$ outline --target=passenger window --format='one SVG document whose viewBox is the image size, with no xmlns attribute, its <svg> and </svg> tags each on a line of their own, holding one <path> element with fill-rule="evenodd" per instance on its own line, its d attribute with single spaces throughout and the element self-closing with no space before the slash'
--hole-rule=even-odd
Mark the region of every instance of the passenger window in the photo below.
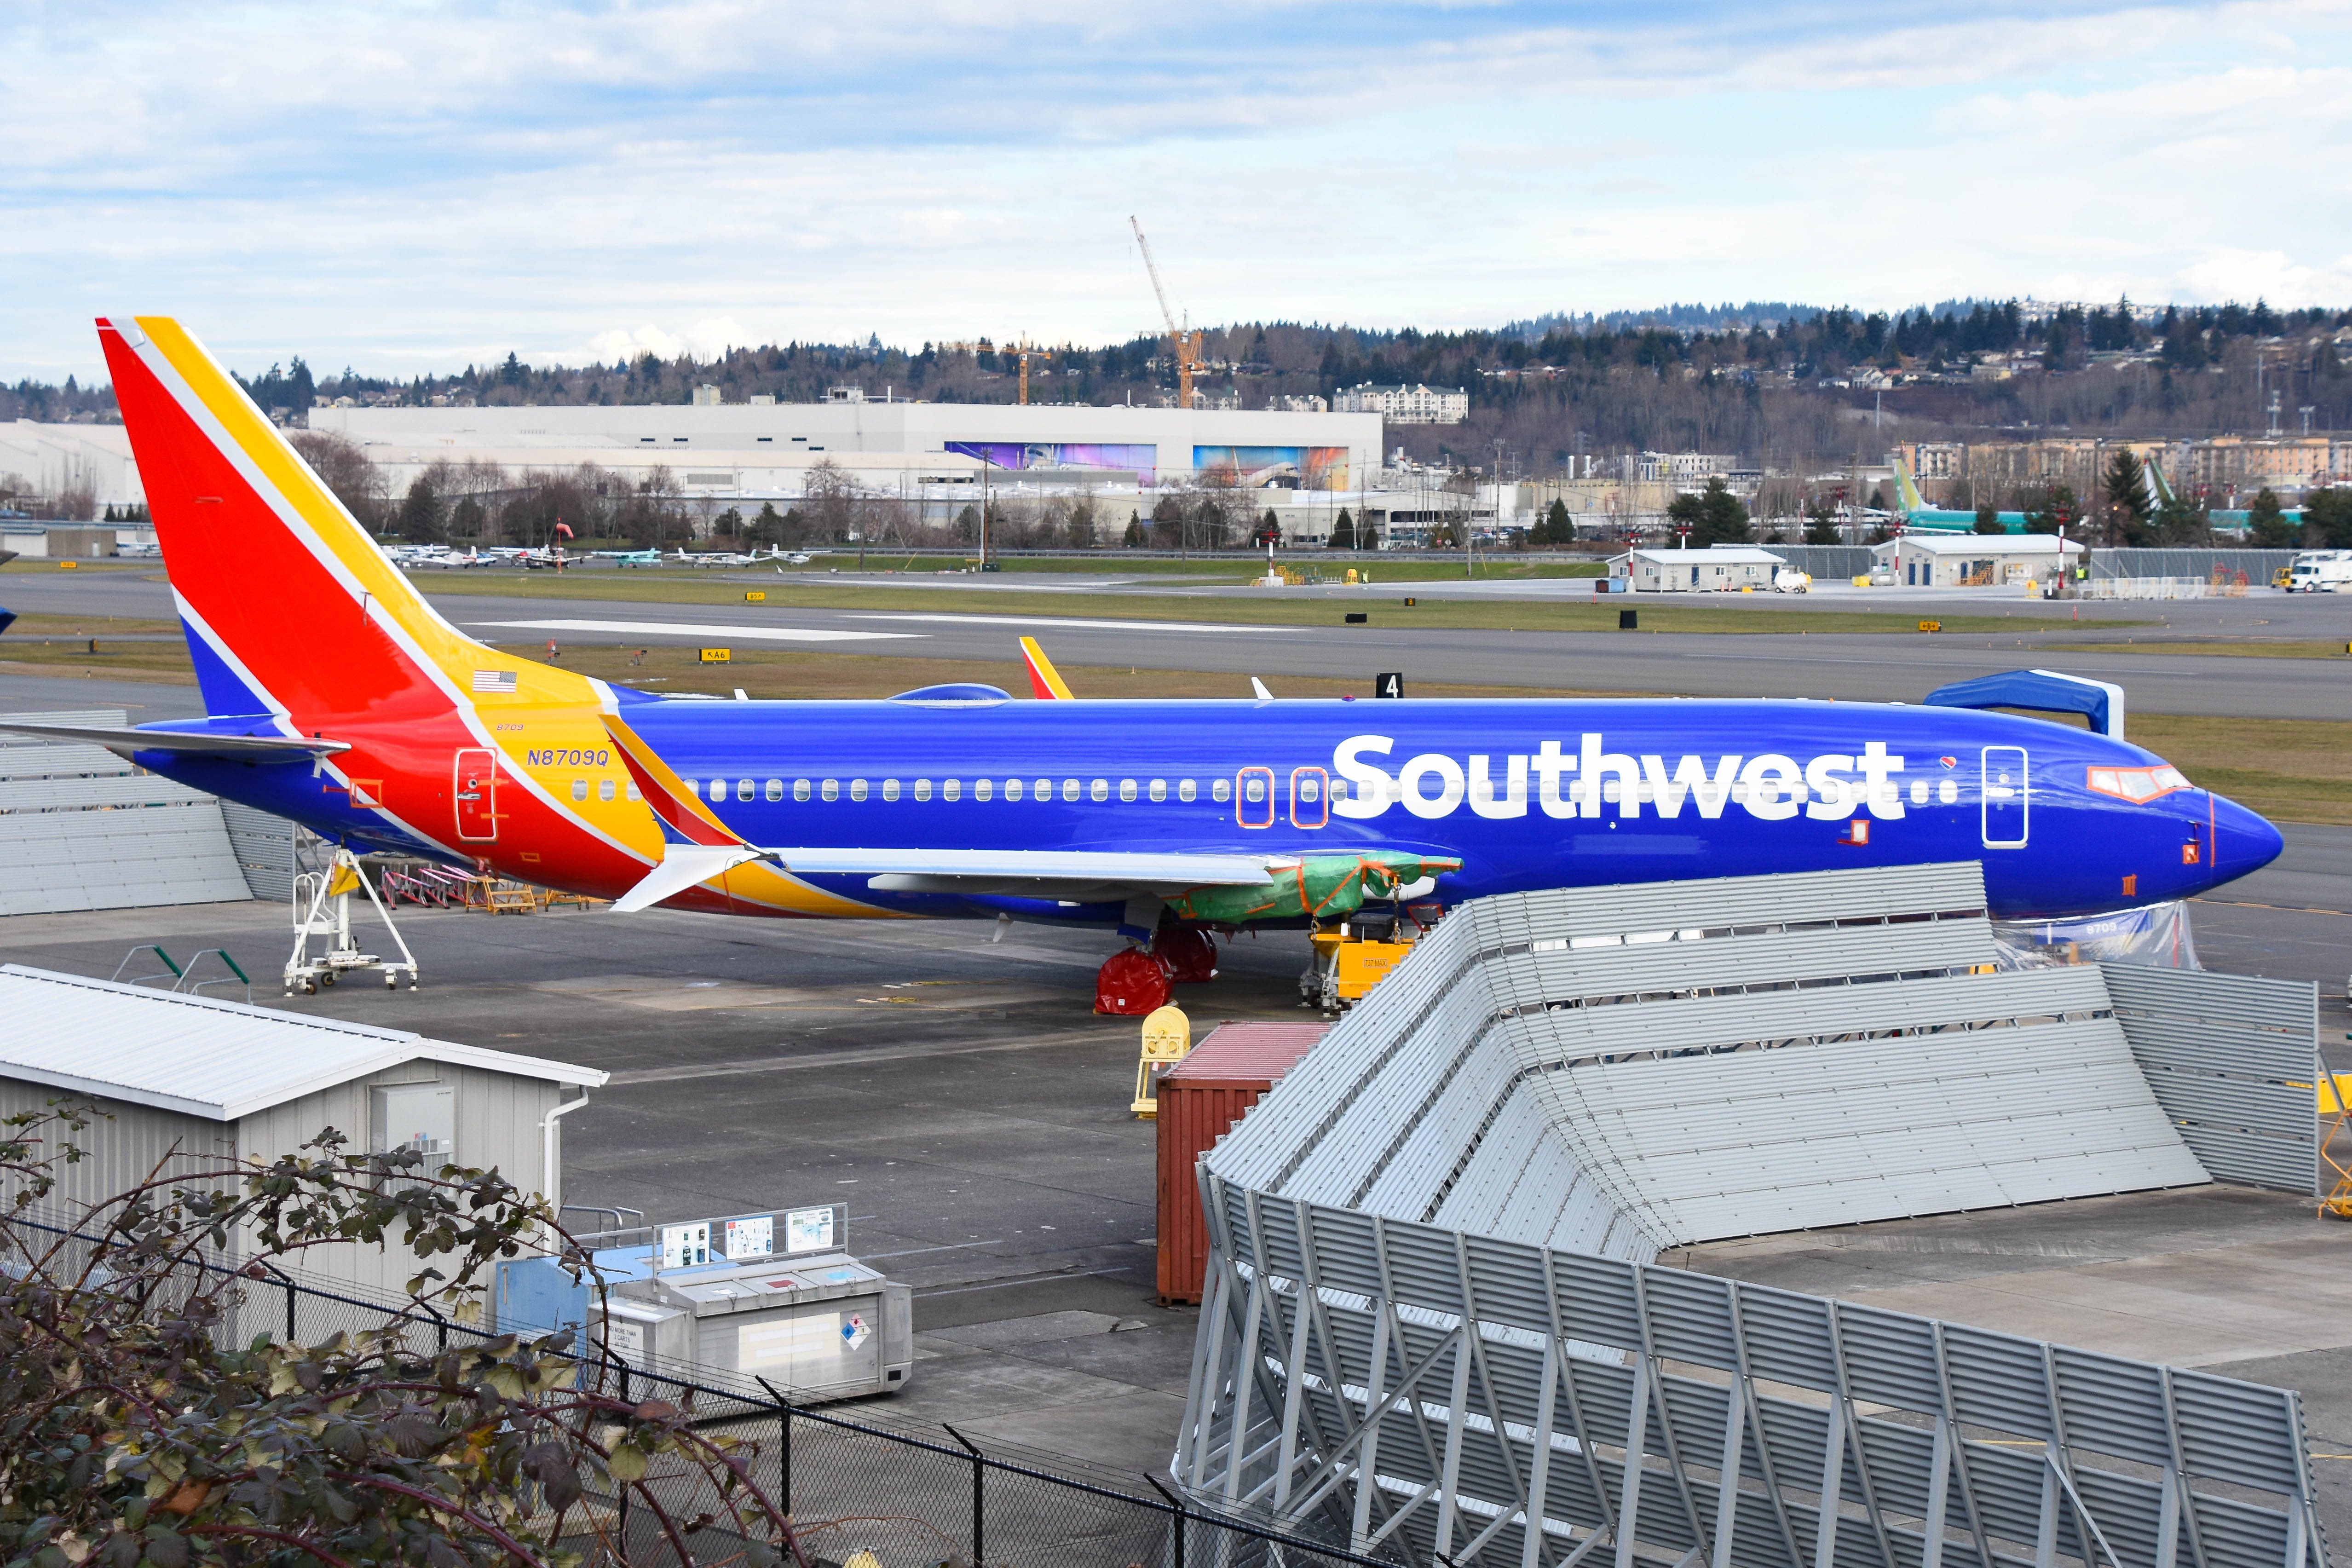
<svg viewBox="0 0 2352 1568">
<path fill-rule="evenodd" d="M 1160 779 L 1152 779 L 1149 786 L 1149 798 L 1154 802 L 1163 802 L 1167 797 L 1168 791 L 1166 782 Z"/>
<path fill-rule="evenodd" d="M 1926 781 L 1915 781 L 1910 787 L 1910 799 L 1912 805 L 1925 805 L 1928 802 L 1929 786 Z"/>
<path fill-rule="evenodd" d="M 1077 801 L 1080 797 L 1082 789 L 1081 781 L 1075 779 L 1068 779 L 1064 782 L 1062 792 L 1062 798 L 1066 801 Z"/>
<path fill-rule="evenodd" d="M 881 789 L 882 798 L 887 802 L 897 802 L 901 795 L 899 782 L 895 779 L 887 779 L 883 782 Z"/>
<path fill-rule="evenodd" d="M 641 801 L 642 797 L 639 788 L 632 782 L 626 785 L 625 794 L 627 800 L 634 803 Z"/>
<path fill-rule="evenodd" d="M 738 780 L 736 790 L 736 797 L 739 801 L 749 802 L 754 798 L 756 786 L 754 781 L 748 778 Z"/>
<path fill-rule="evenodd" d="M 1052 800 L 1054 792 L 1052 780 L 1041 778 L 1034 782 L 1034 797 L 1041 802 Z"/>
<path fill-rule="evenodd" d="M 1106 780 L 1097 779 L 1092 782 L 1089 790 L 1090 799 L 1096 802 L 1104 802 L 1109 798 L 1110 787 Z M 1128 785 L 1129 795 L 1131 799 L 1132 784 Z"/>
<path fill-rule="evenodd" d="M 1231 797 L 1231 785 L 1229 781 L 1220 778 L 1213 784 L 1213 797 L 1215 802 L 1221 804 L 1228 802 Z"/>
<path fill-rule="evenodd" d="M 914 782 L 913 794 L 916 802 L 928 802 L 931 797 L 931 783 L 927 779 L 919 779 Z"/>
<path fill-rule="evenodd" d="M 1948 805 L 1956 803 L 1958 797 L 1958 787 L 1953 780 L 1944 780 L 1937 785 L 1937 796 L 1939 803 Z"/>
<path fill-rule="evenodd" d="M 810 781 L 803 779 L 796 779 L 793 787 L 793 798 L 797 802 L 806 802 L 811 798 L 812 789 Z"/>
<path fill-rule="evenodd" d="M 1260 802 L 1266 798 L 1267 786 L 1262 779 L 1254 776 L 1249 778 L 1244 786 L 1244 798 L 1251 803 Z"/>
<path fill-rule="evenodd" d="M 1021 801 L 1024 797 L 1024 781 L 1014 778 L 1005 781 L 1003 794 L 1006 801 Z"/>
<path fill-rule="evenodd" d="M 983 803 L 992 800 L 993 794 L 993 781 L 983 778 L 976 780 L 973 787 L 975 800 Z"/>
<path fill-rule="evenodd" d="M 585 802 L 588 797 L 588 787 L 587 781 L 582 779 L 573 781 L 572 787 L 572 798 L 576 802 Z"/>
<path fill-rule="evenodd" d="M 1187 779 L 1180 782 L 1178 792 L 1180 801 L 1189 803 L 1196 800 L 1198 790 L 1194 781 Z"/>
<path fill-rule="evenodd" d="M 764 799 L 770 802 L 778 802 L 783 799 L 784 786 L 782 780 L 771 778 L 765 782 L 763 792 Z"/>
<path fill-rule="evenodd" d="M 1119 797 L 1122 802 L 1134 802 L 1138 796 L 1138 787 L 1135 780 L 1129 779 L 1119 782 Z"/>
<path fill-rule="evenodd" d="M 614 801 L 616 791 L 615 782 L 610 779 L 600 780 L 598 786 L 598 797 L 601 802 L 609 803 Z"/>
<path fill-rule="evenodd" d="M 863 802 L 868 797 L 868 784 L 864 779 L 853 779 L 850 784 L 850 797 L 855 802 Z"/>
<path fill-rule="evenodd" d="M 1300 801 L 1310 804 L 1317 802 L 1321 796 L 1321 784 L 1311 777 L 1299 780 L 1294 787 L 1296 795 Z M 1256 798 L 1254 793 L 1251 798 Z M 1254 783 L 1253 791 L 1256 787 Z"/>
<path fill-rule="evenodd" d="M 822 784 L 822 798 L 828 803 L 837 800 L 839 795 L 839 786 L 837 781 L 826 778 Z"/>
<path fill-rule="evenodd" d="M 698 799 L 701 798 L 701 791 L 698 781 L 691 778 L 685 778 L 681 781 L 687 794 L 690 796 Z"/>
<path fill-rule="evenodd" d="M 941 787 L 941 798 L 948 803 L 959 800 L 961 792 L 960 780 L 950 779 L 943 782 Z"/>
</svg>

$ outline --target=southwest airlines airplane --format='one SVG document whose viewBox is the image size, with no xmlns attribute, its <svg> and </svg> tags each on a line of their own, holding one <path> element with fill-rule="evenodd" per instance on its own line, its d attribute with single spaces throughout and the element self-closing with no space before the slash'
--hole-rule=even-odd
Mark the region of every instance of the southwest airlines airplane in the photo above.
<svg viewBox="0 0 2352 1568">
<path fill-rule="evenodd" d="M 1302 924 L 1379 896 L 1442 904 L 1515 889 L 1978 858 L 1997 916 L 2056 918 L 2186 897 L 2261 867 L 2283 847 L 2273 826 L 2121 740 L 2051 722 L 1961 709 L 1787 700 L 1016 701 L 992 686 L 932 688 L 876 701 L 733 701 L 664 698 L 539 664 L 464 637 L 429 605 L 201 345 L 171 318 L 101 320 L 99 330 L 165 555 L 208 717 L 125 730 L 71 730 L 202 789 L 287 816 L 351 846 L 412 854 L 642 907 L 809 918 L 961 917 L 1091 922 L 1140 940 L 1180 925 Z"/>
</svg>

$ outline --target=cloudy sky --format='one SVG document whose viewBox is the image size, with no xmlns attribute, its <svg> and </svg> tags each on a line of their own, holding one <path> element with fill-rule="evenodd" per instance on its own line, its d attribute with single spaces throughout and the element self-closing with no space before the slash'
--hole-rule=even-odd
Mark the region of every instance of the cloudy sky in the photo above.
<svg viewBox="0 0 2352 1568">
<path fill-rule="evenodd" d="M 93 313 L 176 312 L 240 369 L 302 353 L 316 368 L 404 374 L 502 356 L 570 360 L 792 339 L 1123 339 L 1158 321 L 1127 218 L 1140 216 L 1177 308 L 1197 323 L 1272 318 L 1444 328 L 1689 300 L 1784 299 L 1885 309 L 1965 295 L 2352 304 L 2352 4 L 1926 5 L 1908 0 L 1551 5 L 1084 0 L 436 4 L 16 0 L 0 18 L 0 380 L 93 373 Z"/>
</svg>

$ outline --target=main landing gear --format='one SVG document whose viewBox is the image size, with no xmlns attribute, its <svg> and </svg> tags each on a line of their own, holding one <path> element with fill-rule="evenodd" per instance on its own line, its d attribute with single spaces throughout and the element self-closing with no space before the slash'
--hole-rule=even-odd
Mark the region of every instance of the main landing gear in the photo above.
<svg viewBox="0 0 2352 1568">
<path fill-rule="evenodd" d="M 1145 1016 L 1169 1003 L 1173 984 L 1203 983 L 1216 975 L 1214 939 L 1207 930 L 1171 922 L 1160 925 L 1150 946 L 1133 945 L 1106 960 L 1098 971 L 1095 1013 L 1107 1016 Z"/>
</svg>

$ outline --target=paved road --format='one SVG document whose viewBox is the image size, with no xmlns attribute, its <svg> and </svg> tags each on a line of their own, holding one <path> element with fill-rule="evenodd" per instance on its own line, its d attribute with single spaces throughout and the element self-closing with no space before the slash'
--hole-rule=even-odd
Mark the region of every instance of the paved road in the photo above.
<svg viewBox="0 0 2352 1568">
<path fill-rule="evenodd" d="M 444 615 L 478 637 L 514 644 L 738 642 L 888 655 L 1012 661 L 1015 637 L 1034 630 L 1065 664 L 1227 671 L 1265 678 L 1278 692 L 1284 674 L 1349 678 L 1402 669 L 1409 682 L 1445 682 L 1717 697 L 1806 697 L 1848 700 L 1915 701 L 1945 682 L 2028 666 L 2055 668 L 2125 685 L 2134 709 L 2150 712 L 2352 720 L 2352 678 L 2334 660 L 2200 655 L 2041 651 L 2047 642 L 2183 640 L 2202 637 L 2327 641 L 2346 637 L 2352 607 L 2338 598 L 2282 595 L 2156 605 L 2087 605 L 2084 623 L 2070 618 L 2076 606 L 1969 599 L 1973 612 L 2013 614 L 2019 624 L 2013 636 L 1900 636 L 1806 632 L 1807 615 L 1853 605 L 1889 609 L 1906 595 L 1925 601 L 1933 591 L 1850 591 L 1846 595 L 1751 596 L 1739 604 L 1789 616 L 1793 636 L 1417 629 L 1391 590 L 1346 600 L 1367 609 L 1371 624 L 1348 627 L 1335 604 L 1328 626 L 1240 626 L 1216 617 L 1223 589 L 1185 588 L 1201 601 L 1200 622 L 1131 621 L 1117 616 L 1122 593 L 1167 593 L 1166 584 L 1043 576 L 1023 580 L 880 578 L 894 588 L 985 584 L 984 591 L 1051 588 L 1070 599 L 1068 614 L 1046 616 L 658 604 L 451 594 L 434 600 Z M 95 573 L 11 575 L 0 583 L 1 601 L 24 613 L 170 616 L 169 591 L 157 574 Z M 1577 596 L 1572 580 L 1447 586 L 1527 598 Z M 2126 626 L 2105 624 L 2137 614 L 2151 624 Z"/>
</svg>

